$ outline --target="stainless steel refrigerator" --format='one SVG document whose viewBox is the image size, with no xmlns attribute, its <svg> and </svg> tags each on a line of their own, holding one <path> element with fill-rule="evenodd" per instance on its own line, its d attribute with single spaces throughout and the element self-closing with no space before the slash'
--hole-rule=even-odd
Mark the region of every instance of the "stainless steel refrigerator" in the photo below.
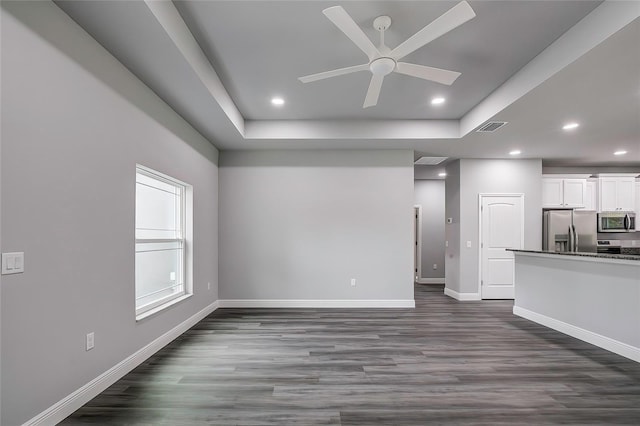
<svg viewBox="0 0 640 426">
<path fill-rule="evenodd" d="M 597 252 L 597 212 L 589 211 L 561 210 L 547 210 L 543 212 L 543 250 L 559 252 Z"/>
</svg>

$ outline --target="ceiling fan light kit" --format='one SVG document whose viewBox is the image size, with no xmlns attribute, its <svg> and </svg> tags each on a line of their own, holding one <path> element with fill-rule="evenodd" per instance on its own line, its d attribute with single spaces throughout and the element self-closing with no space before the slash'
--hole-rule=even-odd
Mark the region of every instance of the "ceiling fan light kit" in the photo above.
<svg viewBox="0 0 640 426">
<path fill-rule="evenodd" d="M 391 18 L 387 16 L 381 16 L 376 18 L 373 23 L 374 28 L 380 32 L 380 45 L 376 47 L 346 11 L 340 6 L 336 6 L 326 9 L 322 12 L 359 48 L 368 56 L 369 62 L 365 64 L 352 66 L 305 76 L 298 79 L 302 82 L 306 83 L 357 72 L 369 70 L 372 75 L 369 87 L 364 101 L 363 109 L 377 104 L 384 77 L 394 72 L 447 85 L 451 85 L 462 74 L 458 72 L 403 62 L 399 60 L 471 19 L 477 15 L 466 1 L 462 1 L 392 50 L 384 44 L 384 34 L 391 24 Z"/>
<path fill-rule="evenodd" d="M 396 67 L 396 63 L 393 59 L 386 57 L 382 57 L 372 61 L 369 65 L 369 68 L 372 74 L 379 76 L 385 76 L 393 72 Z"/>
</svg>

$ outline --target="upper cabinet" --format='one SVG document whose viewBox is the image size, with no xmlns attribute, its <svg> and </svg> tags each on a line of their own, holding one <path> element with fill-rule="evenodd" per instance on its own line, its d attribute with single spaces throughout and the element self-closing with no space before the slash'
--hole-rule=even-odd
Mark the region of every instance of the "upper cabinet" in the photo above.
<svg viewBox="0 0 640 426">
<path fill-rule="evenodd" d="M 598 211 L 598 179 L 594 178 L 589 178 L 586 182 L 586 193 L 585 204 L 584 208 L 579 210 Z"/>
<path fill-rule="evenodd" d="M 542 202 L 544 208 L 585 208 L 587 199 L 587 180 L 579 178 L 571 178 L 547 177 L 542 178 Z"/>
<path fill-rule="evenodd" d="M 605 212 L 608 211 L 635 211 L 636 182 L 634 176 L 618 176 L 614 175 L 608 176 L 604 176 L 600 175 L 599 180 L 599 211 Z"/>
<path fill-rule="evenodd" d="M 636 179 L 637 173 L 602 173 L 597 175 L 579 174 L 544 174 L 542 181 L 542 200 L 543 208 L 574 208 L 580 210 L 589 210 L 601 212 L 620 211 L 636 211 L 640 218 L 640 178 Z"/>
</svg>

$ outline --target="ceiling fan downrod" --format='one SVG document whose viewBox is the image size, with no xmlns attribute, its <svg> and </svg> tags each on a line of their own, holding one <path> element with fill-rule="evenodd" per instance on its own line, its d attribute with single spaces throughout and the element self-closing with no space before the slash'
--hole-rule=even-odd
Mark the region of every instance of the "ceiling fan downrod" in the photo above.
<svg viewBox="0 0 640 426">
<path fill-rule="evenodd" d="M 388 16 L 380 16 L 374 19 L 373 24 L 374 29 L 380 32 L 380 45 L 378 49 L 380 56 L 372 60 L 369 65 L 369 69 L 374 75 L 381 76 L 386 76 L 395 70 L 396 66 L 396 61 L 387 55 L 390 53 L 390 49 L 385 44 L 385 38 L 384 40 L 385 31 L 391 26 L 391 18 Z"/>
</svg>

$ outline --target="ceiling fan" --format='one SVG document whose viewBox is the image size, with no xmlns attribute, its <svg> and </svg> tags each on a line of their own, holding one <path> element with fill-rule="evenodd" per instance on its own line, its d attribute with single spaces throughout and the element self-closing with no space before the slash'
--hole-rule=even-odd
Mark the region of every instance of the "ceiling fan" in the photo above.
<svg viewBox="0 0 640 426">
<path fill-rule="evenodd" d="M 399 60 L 437 38 L 459 26 L 476 16 L 473 10 L 466 1 L 462 1 L 392 50 L 384 44 L 384 32 L 391 26 L 391 19 L 387 16 L 381 16 L 376 18 L 373 23 L 374 28 L 380 32 L 380 45 L 376 47 L 346 11 L 340 6 L 335 6 L 323 10 L 324 15 L 332 22 L 368 56 L 369 62 L 365 64 L 352 66 L 300 77 L 300 82 L 307 83 L 341 75 L 370 70 L 372 76 L 363 106 L 363 108 L 376 106 L 384 77 L 393 72 L 432 81 L 450 86 L 462 73 L 436 68 L 403 62 Z"/>
</svg>

